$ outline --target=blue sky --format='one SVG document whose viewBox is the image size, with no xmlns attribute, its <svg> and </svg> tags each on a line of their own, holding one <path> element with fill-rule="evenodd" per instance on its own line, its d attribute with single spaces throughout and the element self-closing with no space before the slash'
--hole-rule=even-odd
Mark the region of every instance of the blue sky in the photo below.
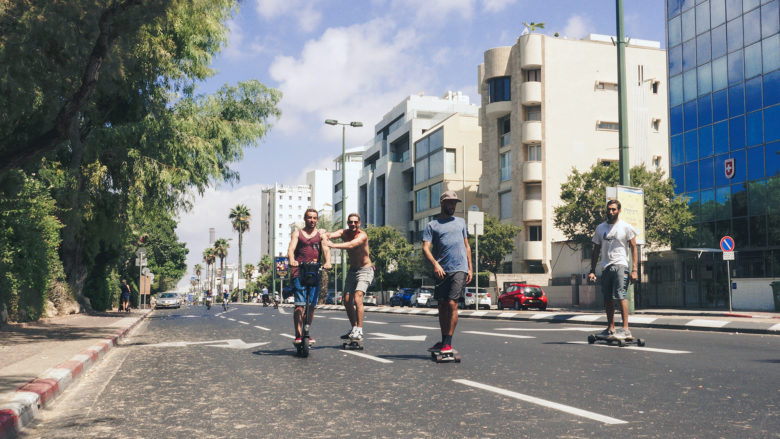
<svg viewBox="0 0 780 439">
<path fill-rule="evenodd" d="M 347 129 L 347 148 L 364 144 L 373 138 L 374 123 L 409 94 L 444 95 L 448 90 L 461 91 L 477 104 L 477 66 L 482 62 L 485 49 L 513 45 L 523 30 L 522 22 L 545 22 L 540 33 L 578 39 L 590 33 L 615 35 L 615 0 L 243 0 L 231 21 L 228 45 L 214 60 L 215 75 L 199 86 L 200 93 L 211 93 L 224 85 L 252 79 L 282 91 L 281 115 L 266 138 L 245 152 L 244 160 L 233 165 L 241 173 L 241 181 L 233 186 L 224 185 L 195 198 L 195 209 L 180 216 L 179 236 L 189 247 L 188 268 L 201 261 L 202 252 L 208 245 L 208 227 L 216 227 L 218 237 L 234 238 L 228 262 L 237 263 L 237 238 L 228 221 L 229 209 L 239 203 L 247 204 L 256 219 L 244 240 L 244 263 L 256 263 L 259 258 L 260 226 L 260 186 L 267 184 L 303 184 L 306 171 L 333 167 L 332 159 L 341 151 L 341 129 L 323 124 L 325 118 L 363 122 L 365 127 Z M 665 47 L 664 0 L 624 0 L 626 36 L 658 41 Z"/>
</svg>

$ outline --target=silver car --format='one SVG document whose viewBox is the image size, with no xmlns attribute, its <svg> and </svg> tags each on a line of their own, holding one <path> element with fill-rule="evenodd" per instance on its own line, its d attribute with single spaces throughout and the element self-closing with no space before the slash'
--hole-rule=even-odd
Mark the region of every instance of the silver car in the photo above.
<svg viewBox="0 0 780 439">
<path fill-rule="evenodd" d="M 155 306 L 155 309 L 164 308 L 180 308 L 181 304 L 181 299 L 178 294 L 174 293 L 161 293 L 157 298 Z"/>
<path fill-rule="evenodd" d="M 433 289 L 424 287 L 416 289 L 415 293 L 412 300 L 416 307 L 424 307 L 429 306 L 429 302 L 433 295 Z"/>
</svg>

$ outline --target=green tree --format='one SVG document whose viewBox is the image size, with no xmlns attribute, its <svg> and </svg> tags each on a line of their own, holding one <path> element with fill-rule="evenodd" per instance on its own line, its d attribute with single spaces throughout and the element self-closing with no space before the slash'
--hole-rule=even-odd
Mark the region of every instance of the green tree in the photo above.
<svg viewBox="0 0 780 439">
<path fill-rule="evenodd" d="M 369 227 L 365 229 L 369 239 L 370 257 L 375 267 L 375 277 L 374 282 L 379 285 L 379 290 L 383 290 L 387 287 L 391 288 L 410 283 L 413 278 L 413 272 L 414 266 L 412 265 L 414 248 L 397 229 L 389 226 Z"/>
<path fill-rule="evenodd" d="M 213 287 L 213 278 L 214 268 L 213 266 L 216 260 L 216 255 L 215 250 L 212 246 L 203 251 L 203 261 L 207 264 L 208 270 L 208 285 L 207 289 L 212 291 Z"/>
<path fill-rule="evenodd" d="M 512 252 L 515 246 L 514 240 L 517 235 L 522 229 L 521 227 L 510 223 L 503 223 L 495 217 L 485 214 L 484 233 L 479 238 L 479 270 L 491 272 L 495 278 L 496 273 L 500 272 L 504 258 Z M 469 243 L 471 247 L 472 255 L 472 259 L 476 261 L 476 248 L 474 235 L 469 235 Z M 476 264 L 473 268 L 477 269 Z"/>
<path fill-rule="evenodd" d="M 605 220 L 606 187 L 615 187 L 619 181 L 619 169 L 617 163 L 612 163 L 607 166 L 595 164 L 587 173 L 574 169 L 566 182 L 561 185 L 561 198 L 562 204 L 554 209 L 554 226 L 563 232 L 567 238 L 583 246 L 589 246 L 596 226 Z M 664 172 L 658 168 L 652 172 L 639 165 L 630 169 L 632 185 L 644 189 L 645 223 L 646 244 L 654 246 L 676 245 L 691 239 L 695 232 L 693 221 L 694 217 L 687 204 L 685 199 L 675 196 L 673 180 L 664 177 Z"/>
<path fill-rule="evenodd" d="M 273 259 L 271 255 L 266 254 L 261 257 L 260 262 L 259 260 L 257 264 L 257 268 L 262 276 L 270 273 L 273 266 Z"/>
<path fill-rule="evenodd" d="M 197 278 L 197 284 L 199 289 L 200 289 L 201 281 L 201 276 L 203 269 L 202 265 L 200 264 L 195 264 L 193 267 L 193 272 Z"/>
<path fill-rule="evenodd" d="M 239 278 L 241 278 L 243 265 L 242 258 L 243 233 L 249 230 L 250 226 L 251 216 L 250 212 L 247 206 L 240 204 L 231 209 L 229 216 L 234 230 L 238 232 L 239 238 L 238 245 L 239 243 L 239 261 L 238 265 L 239 269 Z M 239 303 L 243 303 L 243 295 L 239 294 Z"/>
<path fill-rule="evenodd" d="M 214 254 L 220 261 L 220 268 L 219 275 L 221 280 L 220 287 L 222 289 L 224 289 L 225 275 L 224 264 L 224 260 L 228 255 L 228 250 L 230 245 L 227 239 L 223 238 L 217 238 L 213 245 Z"/>
</svg>

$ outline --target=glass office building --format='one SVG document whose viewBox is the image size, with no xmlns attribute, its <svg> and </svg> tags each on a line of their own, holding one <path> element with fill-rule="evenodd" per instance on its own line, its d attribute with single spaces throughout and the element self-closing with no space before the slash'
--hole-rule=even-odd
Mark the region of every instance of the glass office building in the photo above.
<svg viewBox="0 0 780 439">
<path fill-rule="evenodd" d="M 688 198 L 696 217 L 697 235 L 688 247 L 718 248 L 721 236 L 730 235 L 735 239 L 738 254 L 732 265 L 735 276 L 745 278 L 780 277 L 780 0 L 667 0 L 666 23 L 667 27 L 669 91 L 670 165 L 677 193 Z M 719 253 L 695 260 L 695 265 L 683 270 L 691 281 L 707 278 L 717 285 L 725 273 Z M 706 296 L 710 293 L 700 291 L 691 297 L 700 305 L 714 304 Z"/>
</svg>

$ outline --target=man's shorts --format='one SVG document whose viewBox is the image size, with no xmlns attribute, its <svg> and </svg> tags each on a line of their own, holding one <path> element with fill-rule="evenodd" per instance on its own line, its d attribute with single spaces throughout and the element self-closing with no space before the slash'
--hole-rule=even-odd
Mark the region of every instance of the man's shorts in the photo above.
<svg viewBox="0 0 780 439">
<path fill-rule="evenodd" d="M 316 286 L 303 286 L 301 280 L 297 275 L 293 279 L 293 285 L 295 292 L 294 306 L 304 306 L 307 302 L 306 295 L 308 291 L 308 301 L 311 306 L 316 306 L 318 302 L 320 289 L 318 281 Z"/>
<path fill-rule="evenodd" d="M 465 272 L 452 272 L 450 273 L 446 273 L 444 278 L 440 280 L 435 284 L 434 297 L 439 301 L 449 300 L 458 301 L 463 295 L 465 289 L 467 273 Z"/>
<path fill-rule="evenodd" d="M 347 274 L 345 292 L 347 294 L 353 293 L 356 291 L 366 292 L 373 280 L 374 276 L 374 269 L 369 266 L 367 267 L 363 267 L 356 269 L 350 268 Z"/>
<path fill-rule="evenodd" d="M 602 289 L 602 293 L 605 301 L 612 300 L 622 300 L 626 299 L 626 295 L 629 279 L 629 271 L 627 266 L 614 264 L 605 268 L 602 273 L 601 279 Z"/>
</svg>

